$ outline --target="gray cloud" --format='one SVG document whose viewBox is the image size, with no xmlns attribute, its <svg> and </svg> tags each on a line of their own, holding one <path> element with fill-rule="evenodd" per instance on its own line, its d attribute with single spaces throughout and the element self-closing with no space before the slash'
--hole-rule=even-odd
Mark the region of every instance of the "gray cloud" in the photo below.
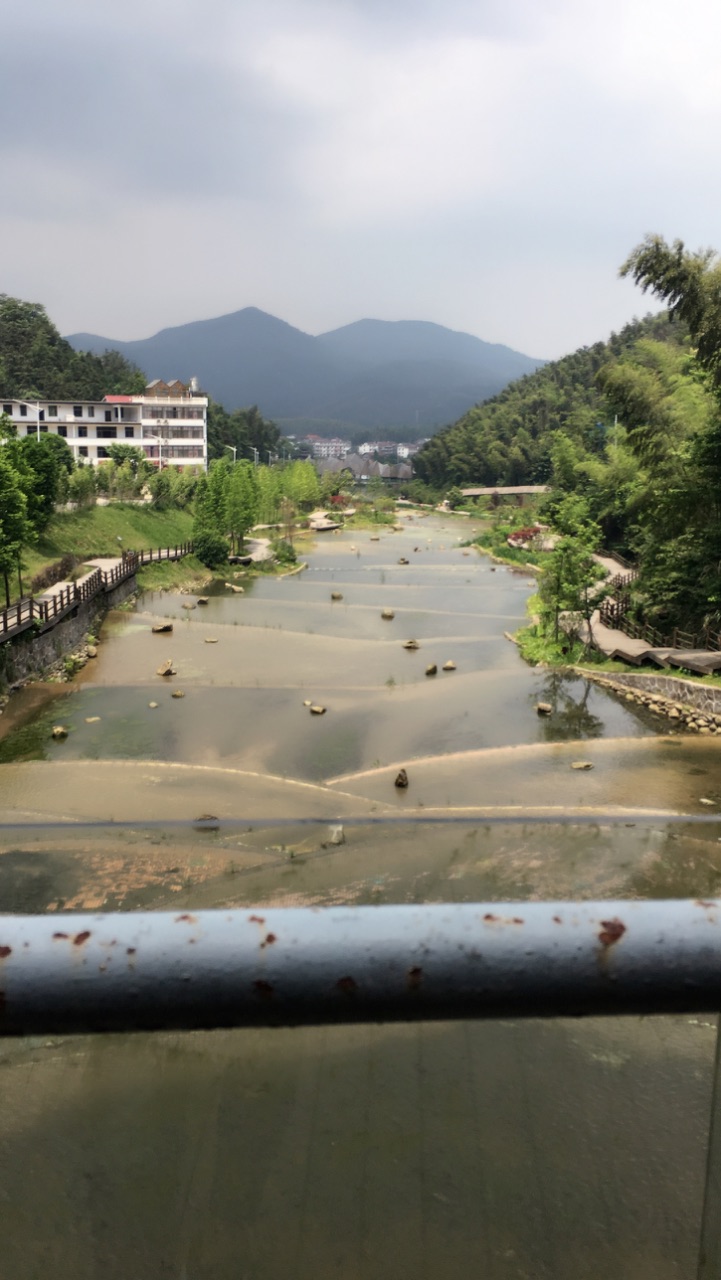
<svg viewBox="0 0 721 1280">
<path fill-rule="evenodd" d="M 619 262 L 649 228 L 694 243 L 714 242 L 721 181 L 713 164 L 721 105 L 715 61 L 721 17 L 713 0 L 688 0 L 683 18 L 673 0 L 608 0 L 602 10 L 562 0 L 126 0 L 5 1 L 0 150 L 4 179 L 0 223 L 2 288 L 45 301 L 63 330 L 93 329 L 123 338 L 253 303 L 314 332 L 366 315 L 431 319 L 546 356 L 595 339 L 648 304 L 615 276 Z"/>
</svg>

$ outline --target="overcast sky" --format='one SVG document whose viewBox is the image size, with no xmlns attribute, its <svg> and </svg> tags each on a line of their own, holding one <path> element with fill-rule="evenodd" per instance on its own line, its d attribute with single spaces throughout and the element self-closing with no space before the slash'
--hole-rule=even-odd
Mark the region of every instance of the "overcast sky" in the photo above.
<svg viewBox="0 0 721 1280">
<path fill-rule="evenodd" d="M 603 337 L 651 304 L 616 272 L 628 252 L 648 230 L 683 239 L 690 247 L 721 246 L 720 83 L 721 6 L 714 0 L 402 0 L 62 0 L 4 0 L 0 221 L 0 291 L 43 303 L 63 332 L 83 330 L 123 339 L 144 337 L 163 327 L 256 305 L 313 334 L 365 317 L 431 320 L 538 356 L 553 357 Z"/>
</svg>

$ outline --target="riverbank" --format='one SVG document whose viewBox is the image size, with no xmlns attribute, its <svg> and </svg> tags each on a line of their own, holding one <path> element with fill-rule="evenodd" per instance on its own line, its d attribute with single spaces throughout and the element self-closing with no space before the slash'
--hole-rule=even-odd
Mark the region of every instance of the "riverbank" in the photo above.
<svg viewBox="0 0 721 1280">
<path fill-rule="evenodd" d="M 176 509 L 162 510 L 119 503 L 102 507 L 96 506 L 54 515 L 35 546 L 23 549 L 25 583 L 71 554 L 80 564 L 89 558 L 102 556 L 117 557 L 122 551 L 173 546 L 191 540 L 193 517 L 191 511 Z"/>
</svg>

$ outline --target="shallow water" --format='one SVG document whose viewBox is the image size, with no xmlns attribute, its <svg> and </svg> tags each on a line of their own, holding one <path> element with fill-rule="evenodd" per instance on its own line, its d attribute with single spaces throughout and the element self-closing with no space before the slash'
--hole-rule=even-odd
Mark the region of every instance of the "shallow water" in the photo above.
<svg viewBox="0 0 721 1280">
<path fill-rule="evenodd" d="M 522 624 L 529 580 L 457 545 L 468 526 L 431 517 L 399 533 L 326 535 L 309 557 L 309 570 L 295 577 L 244 579 L 244 596 L 217 584 L 207 606 L 184 610 L 195 597 L 156 593 L 107 621 L 96 661 L 45 707 L 30 689 L 16 699 L 0 750 L 0 902 L 6 911 L 34 911 L 515 899 L 714 895 L 721 885 L 721 820 L 701 798 L 721 803 L 718 741 L 663 735 L 664 723 L 577 677 L 530 670 L 502 634 Z M 12 1277 L 277 1277 L 456 1277 L 462 1269 L 490 1277 L 681 1277 L 693 1273 L 703 1179 L 714 1027 L 704 1018 L 655 1018 L 109 1037 L 0 1042 L 0 1195 L 7 1207 L 3 1266 Z M 194 830 L 199 813 L 218 815 L 219 831 Z M 425 666 L 449 659 L 458 669 L 426 678 Z M 332 822 L 343 822 L 346 844 L 327 845 Z M 151 635 L 152 622 L 172 618 L 173 635 Z M 167 657 L 178 671 L 168 682 L 154 673 Z M 393 786 L 400 765 L 409 771 L 406 792 Z M 70 729 L 63 743 L 48 736 L 58 721 Z M 322 718 L 308 714 L 308 698 L 328 707 Z M 537 717 L 536 701 L 551 701 L 553 717 Z M 571 770 L 578 758 L 592 762 L 592 771 Z"/>
</svg>

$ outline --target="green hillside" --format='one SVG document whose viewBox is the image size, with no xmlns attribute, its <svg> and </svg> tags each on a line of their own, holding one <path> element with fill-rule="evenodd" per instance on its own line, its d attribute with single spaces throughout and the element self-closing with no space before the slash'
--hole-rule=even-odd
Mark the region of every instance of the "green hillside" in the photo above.
<svg viewBox="0 0 721 1280">
<path fill-rule="evenodd" d="M 414 467 L 417 476 L 431 486 L 442 489 L 455 485 L 510 485 L 548 482 L 552 470 L 551 453 L 553 433 L 560 430 L 591 453 L 601 451 L 608 427 L 613 425 L 614 415 L 597 376 L 610 362 L 633 359 L 639 343 L 649 340 L 681 352 L 688 351 L 686 328 L 663 314 L 632 322 L 608 340 L 578 350 L 516 381 L 494 397 L 468 411 L 459 421 L 433 437 L 416 456 Z"/>
<path fill-rule="evenodd" d="M 144 374 L 116 351 L 106 351 L 100 355 L 76 351 L 60 334 L 47 315 L 43 306 L 0 294 L 0 394 L 8 399 L 17 398 L 100 399 L 107 394 L 130 394 L 143 392 L 146 381 Z"/>
</svg>

